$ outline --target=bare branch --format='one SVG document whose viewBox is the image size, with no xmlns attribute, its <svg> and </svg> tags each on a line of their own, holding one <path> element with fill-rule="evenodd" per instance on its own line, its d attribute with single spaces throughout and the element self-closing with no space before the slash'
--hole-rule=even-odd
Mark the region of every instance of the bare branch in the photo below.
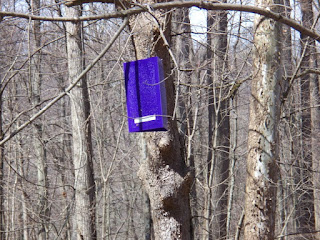
<svg viewBox="0 0 320 240">
<path fill-rule="evenodd" d="M 150 9 L 158 10 L 161 9 L 166 9 L 179 8 L 186 7 L 186 8 L 195 6 L 201 9 L 214 10 L 231 11 L 235 11 L 248 12 L 258 14 L 282 23 L 287 25 L 292 28 L 304 35 L 312 38 L 319 42 L 320 42 L 320 34 L 310 29 L 304 27 L 296 21 L 292 19 L 286 17 L 280 14 L 267 9 L 249 5 L 229 4 L 220 3 L 203 1 L 174 1 L 172 2 L 167 2 L 151 4 L 149 5 Z M 26 14 L 13 12 L 6 12 L 0 11 L 0 17 L 15 17 L 22 18 L 30 20 L 55 21 L 60 21 L 64 22 L 71 21 L 76 21 L 105 20 L 115 18 L 120 18 L 137 14 L 147 11 L 147 8 L 143 7 L 136 6 L 122 11 L 118 11 L 111 13 L 99 15 L 87 16 L 77 18 L 59 17 L 50 17 L 38 16 L 30 14 Z"/>
<path fill-rule="evenodd" d="M 80 5 L 86 3 L 100 2 L 103 3 L 115 3 L 115 1 L 113 0 L 66 0 L 66 1 L 65 5 L 69 7 L 72 6 Z"/>
</svg>

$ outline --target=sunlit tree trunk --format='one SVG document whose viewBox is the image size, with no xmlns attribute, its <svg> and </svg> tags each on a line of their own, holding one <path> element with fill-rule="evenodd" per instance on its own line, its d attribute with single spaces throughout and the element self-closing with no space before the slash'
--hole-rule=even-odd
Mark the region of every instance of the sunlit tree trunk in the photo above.
<svg viewBox="0 0 320 240">
<path fill-rule="evenodd" d="M 148 157 L 147 161 L 140 166 L 139 175 L 149 196 L 153 223 L 154 235 L 155 239 L 159 240 L 180 239 L 186 240 L 190 239 L 191 225 L 189 201 L 189 193 L 191 182 L 191 178 L 187 173 L 187 168 L 184 159 L 176 121 L 169 118 L 169 130 L 166 132 L 157 132 L 145 133 Z M 170 42 L 170 14 L 161 15 L 160 11 L 151 13 L 144 13 L 130 18 L 130 23 L 131 29 L 136 33 L 133 37 L 137 58 L 141 59 L 156 55 L 162 59 L 166 81 L 166 88 L 168 108 L 168 115 L 172 115 L 174 111 L 174 89 L 172 75 L 171 77 L 170 55 L 166 45 L 166 41 Z M 158 22 L 154 19 L 153 15 L 157 18 Z M 164 41 L 163 37 L 167 38 Z"/>
<path fill-rule="evenodd" d="M 238 146 L 237 136 L 238 134 L 238 119 L 237 100 L 237 96 L 235 96 L 230 99 L 230 109 L 231 107 L 230 116 L 230 148 L 229 152 L 230 156 L 229 155 L 230 161 L 229 172 L 230 180 L 228 185 L 229 187 L 228 198 L 226 218 L 226 231 L 227 239 L 230 239 L 231 235 L 231 231 L 232 207 L 234 195 L 235 185 L 235 166 L 237 159 L 236 151 Z"/>
<path fill-rule="evenodd" d="M 92 155 L 91 133 L 90 122 L 90 108 L 87 85 L 86 78 L 83 78 L 70 93 L 71 114 L 73 143 L 73 159 L 75 175 L 74 185 L 75 193 L 75 201 L 72 239 L 84 240 L 91 240 L 96 239 L 95 214 L 95 188 Z M 69 22 L 66 24 L 67 36 L 67 47 L 68 61 L 69 81 L 71 82 L 80 74 L 84 67 L 83 38 L 81 33 L 83 24 L 74 22 Z M 66 9 L 67 17 L 79 17 L 81 12 L 79 7 L 71 7 Z"/>
<path fill-rule="evenodd" d="M 250 116 L 249 125 L 248 148 L 247 171 L 246 191 L 245 214 L 245 223 L 244 238 L 252 240 L 259 239 L 274 239 L 275 229 L 276 208 L 278 169 L 277 162 L 279 157 L 278 152 L 279 141 L 278 132 L 280 109 L 280 85 L 281 81 L 280 58 L 280 25 L 273 20 L 256 15 L 255 20 L 254 51 L 253 62 L 254 70 L 251 88 Z M 255 1 L 257 6 L 265 8 L 270 8 L 274 11 L 277 11 L 276 2 L 272 0 Z"/>
<path fill-rule="evenodd" d="M 149 193 L 143 192 L 143 199 L 144 205 L 143 209 L 144 227 L 144 240 L 151 240 L 152 238 L 152 221 L 150 205 L 150 200 L 148 194 Z M 142 161 L 140 162 L 146 163 L 148 158 L 147 147 L 146 143 L 145 138 L 141 138 L 140 141 L 141 155 Z"/>
</svg>

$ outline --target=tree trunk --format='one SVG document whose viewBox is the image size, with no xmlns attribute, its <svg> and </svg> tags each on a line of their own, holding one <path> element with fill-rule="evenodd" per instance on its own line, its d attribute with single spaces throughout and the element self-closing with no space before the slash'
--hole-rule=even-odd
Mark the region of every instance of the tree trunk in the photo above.
<svg viewBox="0 0 320 240">
<path fill-rule="evenodd" d="M 192 83 L 193 72 L 191 72 L 193 59 L 193 41 L 191 37 L 191 28 L 189 16 L 189 9 L 180 8 L 182 9 L 176 9 L 173 14 L 172 30 L 174 50 L 176 59 L 179 69 L 177 72 L 176 78 L 183 84 L 180 86 L 178 119 L 180 120 L 180 125 L 179 130 L 183 144 L 186 150 L 186 162 L 191 174 L 192 178 L 194 178 L 196 174 L 195 167 L 194 150 L 194 146 L 193 142 L 195 130 L 194 123 L 194 112 L 196 113 L 192 99 L 192 89 L 190 86 Z M 198 216 L 196 207 L 197 203 L 196 184 L 192 184 L 192 188 L 190 194 L 191 199 L 190 200 L 192 216 Z M 192 218 L 192 226 L 197 226 L 197 217 Z M 195 237 L 194 229 L 192 228 L 192 237 Z"/>
<path fill-rule="evenodd" d="M 144 226 L 144 240 L 151 240 L 152 238 L 152 221 L 151 217 L 150 200 L 148 194 L 149 193 L 143 192 L 143 198 L 144 206 L 143 210 Z M 142 161 L 140 162 L 146 163 L 148 158 L 147 147 L 146 142 L 144 138 L 143 137 L 140 141 L 141 151 L 141 155 Z"/>
<path fill-rule="evenodd" d="M 5 219 L 4 200 L 4 161 L 3 163 L 4 154 L 3 156 L 4 151 L 3 146 L 0 146 L 0 240 L 4 240 L 5 238 Z M 3 126 L 2 128 L 3 122 L 3 117 L 2 119 L 3 110 L 2 91 L 1 90 L 0 98 L 0 137 L 1 141 L 3 138 Z M 0 78 L 1 80 L 0 85 L 0 89 L 2 90 L 3 85 L 2 84 L 2 77 L 0 73 Z M 2 8 L 2 1 L 0 0 L 0 8 Z M 0 19 L 0 23 L 1 21 L 3 19 Z"/>
<path fill-rule="evenodd" d="M 0 146 L 0 240 L 5 240 L 5 212 L 4 199 L 5 201 L 4 194 L 4 147 L 2 146 Z M 1 90 L 0 99 L 0 139 L 4 138 L 3 137 L 3 120 L 2 116 L 3 112 L 3 103 L 2 92 Z M 2 82 L 0 85 L 0 89 L 2 89 Z"/>
<path fill-rule="evenodd" d="M 252 96 L 250 104 L 250 114 L 248 144 L 247 174 L 246 189 L 245 216 L 245 223 L 244 238 L 252 240 L 259 239 L 274 239 L 275 229 L 276 205 L 276 194 L 278 174 L 279 171 L 277 166 L 279 141 L 278 132 L 280 109 L 280 86 L 281 82 L 280 57 L 280 25 L 273 20 L 259 16 L 255 16 L 255 32 L 254 39 L 255 49 L 253 62 L 254 70 L 251 91 Z M 272 0 L 255 1 L 257 6 L 266 8 L 270 7 L 272 11 L 277 11 L 276 2 Z"/>
<path fill-rule="evenodd" d="M 311 141 L 312 149 L 313 179 L 314 203 L 315 230 L 320 231 L 320 171 L 319 173 L 320 165 L 320 141 L 319 143 L 320 135 L 320 98 L 319 83 L 319 79 L 317 75 L 311 77 L 310 86 L 311 111 Z M 315 59 L 317 54 L 315 54 L 312 61 L 312 68 L 316 69 L 317 64 Z M 320 234 L 319 232 L 315 235 L 317 240 L 320 240 Z M 315 47 L 315 44 L 312 45 Z"/>
<path fill-rule="evenodd" d="M 84 77 L 80 82 L 70 93 L 71 114 L 73 143 L 73 159 L 75 175 L 74 190 L 75 188 L 75 205 L 73 227 L 73 235 L 72 239 L 83 239 L 87 240 L 96 239 L 95 214 L 95 188 L 92 155 L 91 133 L 90 122 L 90 107 L 88 95 L 87 83 Z M 83 38 L 81 33 L 82 27 L 81 23 L 69 22 L 66 24 L 67 34 L 67 49 L 68 59 L 69 81 L 71 82 L 80 74 L 84 67 L 83 44 Z M 81 12 L 79 7 L 66 8 L 67 17 L 79 17 Z"/>
<path fill-rule="evenodd" d="M 20 210 L 22 213 L 22 227 L 23 231 L 22 236 L 23 236 L 23 240 L 27 240 L 29 239 L 28 228 L 28 217 L 26 197 L 26 191 L 24 187 L 23 180 L 21 179 L 19 179 L 19 183 L 22 191 L 21 192 L 21 210 Z M 17 154 L 20 159 L 21 159 L 21 163 L 19 163 L 18 170 L 20 176 L 24 176 L 23 165 L 24 162 L 22 161 L 23 157 L 22 156 L 21 141 L 20 138 L 17 142 L 18 146 Z"/>
<path fill-rule="evenodd" d="M 206 201 L 207 208 L 206 210 L 205 231 L 209 234 L 208 239 L 218 239 L 226 237 L 227 199 L 227 194 L 228 184 L 227 180 L 229 176 L 229 158 L 230 136 L 229 109 L 229 99 L 226 98 L 228 93 L 227 78 L 228 71 L 227 56 L 227 12 L 209 11 L 207 23 L 208 27 L 207 42 L 208 42 L 207 59 L 210 61 L 208 73 L 208 82 L 209 90 L 208 95 L 209 99 L 208 104 L 209 132 L 208 147 L 207 186 L 209 192 Z"/>
<path fill-rule="evenodd" d="M 172 27 L 172 33 L 173 37 L 172 41 L 174 48 L 174 52 L 179 69 L 176 78 L 179 78 L 181 83 L 185 84 L 187 86 L 181 86 L 179 87 L 181 91 L 179 102 L 179 111 L 178 111 L 180 122 L 181 122 L 180 131 L 183 135 L 183 137 L 187 136 L 192 129 L 188 129 L 188 126 L 193 125 L 192 113 L 191 104 L 191 89 L 189 85 L 191 84 L 191 72 L 187 70 L 192 68 L 191 62 L 192 60 L 192 48 L 191 29 L 189 15 L 189 9 L 177 9 L 173 12 Z"/>
<path fill-rule="evenodd" d="M 152 216 L 155 239 L 160 240 L 179 239 L 190 240 L 190 216 L 189 193 L 191 182 L 191 178 L 188 174 L 187 168 L 185 164 L 176 121 L 170 117 L 168 131 L 164 132 L 155 132 L 145 133 L 148 156 L 147 162 L 141 165 L 138 174 L 142 181 L 149 196 Z M 163 37 L 163 35 L 170 44 L 170 14 L 163 14 L 163 11 L 157 11 L 151 13 L 144 13 L 130 18 L 130 26 L 134 33 L 133 37 L 136 53 L 136 57 L 140 59 L 148 57 L 151 55 L 156 55 L 162 59 L 166 81 L 166 86 L 168 115 L 172 116 L 174 109 L 174 89 L 172 76 L 170 76 L 171 69 L 170 62 L 170 55 Z M 157 18 L 159 26 L 153 16 Z"/>
<path fill-rule="evenodd" d="M 311 118 L 312 112 L 315 113 L 317 108 L 313 109 L 309 107 L 313 106 L 311 101 L 315 102 L 317 99 L 310 100 L 313 94 L 317 94 L 317 88 L 311 89 L 312 84 L 317 80 L 315 75 L 307 74 L 301 78 L 300 87 L 301 85 L 301 105 L 302 111 L 301 115 L 302 121 L 301 129 L 302 139 L 302 155 L 300 161 L 300 180 L 302 185 L 299 194 L 300 201 L 298 207 L 299 213 L 298 218 L 298 223 L 297 223 L 299 232 L 304 233 L 316 230 L 315 229 L 314 212 L 314 196 L 313 187 L 310 179 L 312 179 L 312 167 L 313 153 L 312 142 Z M 301 72 L 306 70 L 315 65 L 314 59 L 312 53 L 315 49 L 315 43 L 307 37 L 301 34 L 301 52 L 305 51 L 304 57 L 302 55 L 301 68 Z M 312 0 L 300 1 L 302 20 L 302 24 L 306 27 L 311 29 L 313 24 L 313 17 Z M 313 163 L 316 165 L 317 160 Z M 310 65 L 312 61 L 314 64 Z"/>
<path fill-rule="evenodd" d="M 294 180 L 297 176 L 294 166 L 298 166 L 295 162 L 300 148 L 298 132 L 296 108 L 298 100 L 298 96 L 295 92 L 298 86 L 298 81 L 295 80 L 291 87 L 288 81 L 284 81 L 282 86 L 284 92 L 283 99 L 284 103 L 283 107 L 283 111 L 286 117 L 287 115 L 286 121 L 282 122 L 280 133 L 281 148 L 280 153 L 280 160 L 281 164 L 280 177 L 281 180 L 278 185 L 278 189 L 280 218 L 279 217 L 280 235 L 283 236 L 280 240 L 284 240 L 288 238 L 286 235 L 290 232 L 296 232 L 295 225 L 296 220 L 294 219 L 296 209 L 294 204 L 295 200 L 298 196 L 297 191 L 290 193 L 291 189 L 295 187 Z M 282 30 L 283 36 L 282 43 L 282 62 L 284 71 L 284 75 L 286 78 L 291 80 L 293 73 L 294 67 L 292 53 L 292 40 L 291 29 L 288 25 L 283 25 Z M 281 13 L 290 18 L 292 10 L 290 3 L 290 0 L 281 0 L 280 3 L 283 7 L 281 7 Z"/>
<path fill-rule="evenodd" d="M 237 102 L 237 95 L 233 97 L 235 98 L 230 99 L 230 148 L 229 152 L 230 156 L 229 177 L 230 175 L 229 187 L 228 198 L 226 222 L 226 239 L 230 239 L 231 237 L 231 232 L 232 206 L 234 194 L 235 182 L 235 165 L 237 160 L 236 151 L 238 144 L 237 140 L 238 136 L 238 117 Z"/>
<path fill-rule="evenodd" d="M 313 230 L 320 231 L 320 174 L 319 170 L 320 166 L 320 145 L 319 141 L 320 137 L 320 99 L 319 80 L 319 76 L 315 74 L 310 74 L 309 79 L 309 91 L 311 122 L 310 120 L 311 136 L 311 142 L 312 162 L 313 184 L 311 187 L 313 191 L 313 196 L 311 196 L 311 201 L 313 199 L 315 228 L 310 230 L 313 231 Z M 303 16 L 303 24 L 307 27 L 311 29 L 314 19 L 312 5 L 312 1 L 302 1 L 301 4 Z M 305 55 L 310 54 L 309 58 L 309 63 L 305 63 L 307 68 L 309 64 L 310 69 L 318 69 L 317 56 L 317 51 L 316 44 L 314 40 L 310 39 L 309 43 L 309 47 L 307 46 L 308 51 Z M 318 231 L 315 235 L 315 239 L 320 240 L 320 234 Z M 311 225 L 314 223 L 312 221 Z"/>
<path fill-rule="evenodd" d="M 48 197 L 48 193 L 47 186 L 48 188 L 47 174 L 46 157 L 46 153 L 45 144 L 43 140 L 43 127 L 42 118 L 41 118 L 34 122 L 33 135 L 34 133 L 33 142 L 35 156 L 37 163 L 38 187 L 39 200 L 38 211 L 40 222 L 40 228 L 38 232 L 38 239 L 43 240 L 47 239 L 49 215 Z M 41 69 L 41 50 L 32 56 L 31 63 L 30 81 L 31 85 L 31 102 L 34 109 L 34 114 L 40 110 L 41 98 L 41 86 L 42 82 Z M 41 47 L 41 25 L 40 21 L 33 21 L 33 39 L 29 39 L 32 41 L 32 52 Z M 31 5 L 33 14 L 40 15 L 40 0 L 32 0 L 32 5 Z"/>
</svg>

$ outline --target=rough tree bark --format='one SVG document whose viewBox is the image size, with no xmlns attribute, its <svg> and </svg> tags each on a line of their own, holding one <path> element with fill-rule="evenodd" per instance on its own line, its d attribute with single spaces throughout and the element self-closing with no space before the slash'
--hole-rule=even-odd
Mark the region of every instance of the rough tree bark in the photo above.
<svg viewBox="0 0 320 240">
<path fill-rule="evenodd" d="M 4 154 L 3 156 L 4 151 L 4 147 L 0 145 L 0 240 L 5 239 L 5 219 L 4 200 L 4 174 Z M 0 138 L 2 141 L 3 137 L 3 117 L 2 119 L 3 111 L 3 98 L 2 94 L 3 92 L 2 90 L 3 86 L 1 73 L 0 76 L 0 80 L 1 78 L 0 87 L 0 91 L 1 89 L 0 96 Z M 0 8 L 2 8 L 2 1 L 0 0 Z M 2 19 L 3 18 L 0 18 L 0 23 Z"/>
<path fill-rule="evenodd" d="M 95 188 L 92 155 L 91 130 L 90 125 L 90 108 L 87 85 L 85 76 L 70 93 L 71 114 L 73 143 L 73 159 L 75 175 L 74 190 L 75 188 L 75 201 L 72 239 L 87 240 L 92 240 L 96 239 L 95 215 Z M 66 24 L 67 36 L 67 49 L 68 59 L 69 81 L 72 81 L 80 74 L 84 67 L 83 45 L 82 28 L 81 23 L 70 22 Z M 71 7 L 66 9 L 66 14 L 70 17 L 79 17 L 81 14 L 80 7 Z"/>
<path fill-rule="evenodd" d="M 4 147 L 0 145 L 0 240 L 5 239 L 5 223 L 4 194 Z M 3 98 L 2 94 L 3 94 L 2 74 L 0 74 L 0 80 L 1 78 L 0 87 L 0 91 L 1 89 L 0 96 L 0 138 L 2 141 L 3 137 Z M 2 6 L 2 1 L 0 0 L 0 9 Z M 0 17 L 0 23 L 2 19 Z"/>
<path fill-rule="evenodd" d="M 0 146 L 0 240 L 6 239 L 5 238 L 5 212 L 4 199 L 5 201 L 4 194 L 4 147 L 2 146 Z M 1 81 L 0 86 L 1 91 L 0 96 L 0 139 L 3 139 L 3 116 L 2 118 L 3 112 L 3 98 L 2 93 L 3 93 L 2 89 L 3 85 Z M 1 3 L 0 5 L 1 7 Z"/>
<path fill-rule="evenodd" d="M 227 62 L 227 12 L 209 11 L 207 19 L 208 30 L 207 39 L 208 44 L 207 57 L 210 62 L 208 73 L 208 83 L 209 87 L 208 98 L 209 96 L 208 107 L 209 131 L 208 138 L 208 156 L 207 175 L 208 193 L 206 199 L 204 234 L 204 238 L 209 239 L 217 239 L 226 237 L 227 198 L 227 192 L 228 184 L 227 180 L 229 176 L 229 156 L 230 134 L 229 111 L 229 99 L 226 98 L 228 92 L 227 79 L 227 72 L 228 67 Z"/>
<path fill-rule="evenodd" d="M 43 240 L 47 239 L 49 215 L 48 194 L 48 187 L 46 159 L 46 151 L 45 144 L 43 138 L 43 128 L 42 117 L 33 123 L 33 143 L 37 164 L 38 186 L 39 202 L 38 206 L 38 210 L 40 226 L 38 233 L 38 239 Z M 31 102 L 34 109 L 34 113 L 38 112 L 41 107 L 41 85 L 42 83 L 41 66 L 42 53 L 39 50 L 31 59 L 30 73 L 31 91 Z M 33 21 L 33 25 L 32 32 L 33 39 L 30 39 L 31 43 L 32 49 L 29 50 L 32 52 L 41 47 L 41 25 L 40 21 Z M 40 15 L 40 0 L 32 0 L 31 5 L 31 9 L 34 15 Z"/>
<path fill-rule="evenodd" d="M 280 51 L 280 25 L 273 20 L 259 16 L 255 16 L 255 30 L 254 41 L 255 47 L 253 63 L 254 69 L 251 91 L 249 130 L 248 145 L 247 174 L 245 212 L 245 223 L 244 238 L 252 240 L 259 239 L 274 239 L 276 210 L 276 194 L 278 174 L 278 167 L 276 163 L 278 160 L 278 146 L 279 144 L 278 129 L 280 110 L 280 86 L 281 82 Z M 259 0 L 255 2 L 259 7 L 270 8 L 274 11 L 277 11 L 277 2 L 273 0 Z"/>
<path fill-rule="evenodd" d="M 189 240 L 191 229 L 190 220 L 189 193 L 191 183 L 191 179 L 185 164 L 176 121 L 169 118 L 169 128 L 167 132 L 157 132 L 145 133 L 145 138 L 147 145 L 148 158 L 146 162 L 140 166 L 139 175 L 149 196 L 152 216 L 155 239 L 161 240 L 180 239 Z M 166 41 L 170 41 L 170 14 L 165 14 L 162 10 L 150 13 L 144 13 L 130 18 L 130 27 L 134 33 L 133 38 L 137 59 L 140 59 L 156 55 L 162 59 L 166 81 L 166 85 L 168 109 L 168 115 L 172 116 L 174 109 L 174 90 L 173 79 L 171 75 L 170 56 L 168 50 Z M 150 1 L 142 1 L 142 3 L 150 3 Z M 165 42 L 163 37 L 166 38 Z"/>
</svg>

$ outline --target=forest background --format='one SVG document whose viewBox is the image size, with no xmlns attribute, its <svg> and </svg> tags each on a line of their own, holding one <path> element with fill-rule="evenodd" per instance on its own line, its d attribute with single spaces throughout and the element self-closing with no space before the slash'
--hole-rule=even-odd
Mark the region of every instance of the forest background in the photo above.
<svg viewBox="0 0 320 240">
<path fill-rule="evenodd" d="M 152 1 L 130 2 L 113 1 L 1 0 L 0 25 L 0 215 L 0 239 L 242 239 L 320 239 L 320 176 L 319 172 L 320 150 L 320 108 L 318 55 L 320 2 L 315 0 L 294 0 L 220 1 L 157 2 Z M 156 55 L 163 59 L 168 100 L 169 132 L 128 134 L 123 70 L 122 63 Z M 206 10 L 206 31 L 196 32 L 197 28 L 190 23 L 189 12 L 192 5 Z"/>
</svg>

